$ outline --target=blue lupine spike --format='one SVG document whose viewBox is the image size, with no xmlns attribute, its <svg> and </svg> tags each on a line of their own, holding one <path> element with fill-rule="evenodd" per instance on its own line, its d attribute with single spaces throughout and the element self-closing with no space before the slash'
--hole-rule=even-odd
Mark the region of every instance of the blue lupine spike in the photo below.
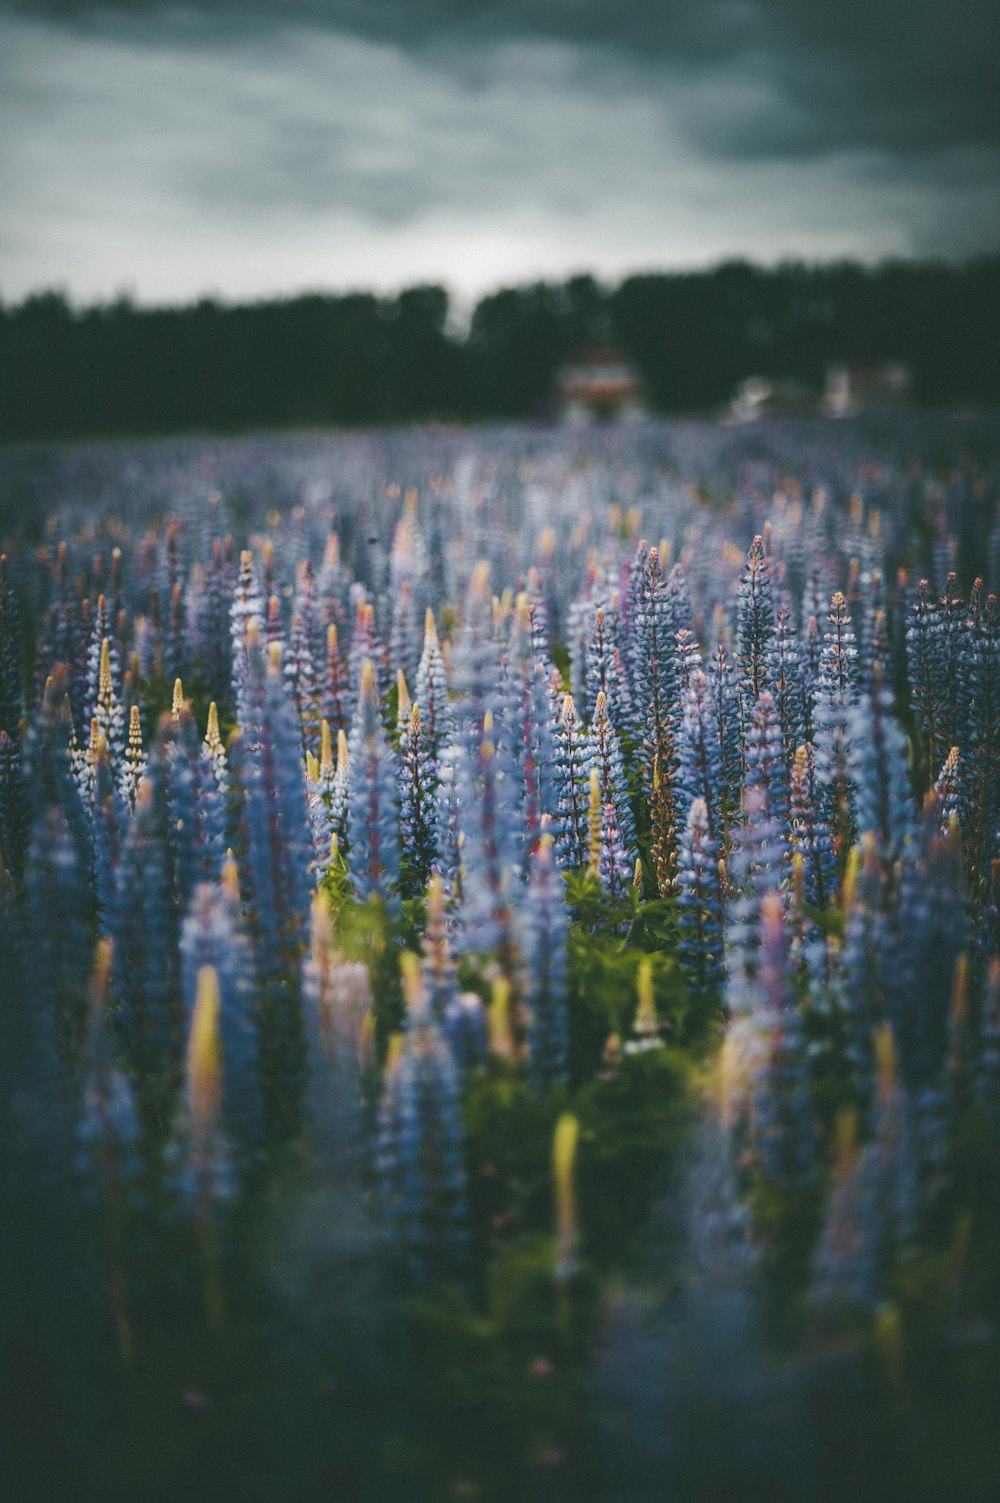
<svg viewBox="0 0 1000 1503">
<path fill-rule="evenodd" d="M 389 642 L 389 657 L 392 664 L 403 671 L 405 675 L 412 682 L 416 673 L 421 652 L 421 647 L 410 581 L 403 580 L 392 600 Z"/>
<path fill-rule="evenodd" d="M 915 1092 L 938 1083 L 947 1054 L 949 1006 L 957 958 L 967 948 L 968 930 L 960 845 L 957 829 L 951 828 L 941 835 L 936 797 L 931 793 L 927 797 L 920 838 L 898 864 L 898 947 L 888 979 L 887 1011 L 896 1038 L 901 1076 L 908 1089 Z"/>
<path fill-rule="evenodd" d="M 560 718 L 556 736 L 555 771 L 558 805 L 558 850 L 561 864 L 567 868 L 576 868 L 585 864 L 588 858 L 588 820 L 589 740 L 577 714 L 572 696 L 567 694 L 562 697 Z"/>
<path fill-rule="evenodd" d="M 699 668 L 692 673 L 683 701 L 676 786 L 684 804 L 689 806 L 694 799 L 700 798 L 704 803 L 708 835 L 718 843 L 724 829 L 724 785 L 719 731 L 714 719 L 714 706 L 709 679 Z"/>
<path fill-rule="evenodd" d="M 397 1062 L 388 1074 L 380 1107 L 376 1165 L 380 1206 L 390 1244 L 400 1258 L 410 1283 L 419 1289 L 440 1278 L 462 1276 L 467 1269 L 469 1236 L 464 1161 L 464 1136 L 458 1074 L 453 1057 L 423 997 L 418 976 L 408 982 L 409 1023 Z"/>
<path fill-rule="evenodd" d="M 850 772 L 850 711 L 857 701 L 856 676 L 856 649 L 853 630 L 843 594 L 837 591 L 833 596 L 820 666 L 819 680 L 813 711 L 816 784 L 820 791 L 823 816 L 833 835 L 838 857 L 849 847 L 853 825 L 853 788 Z"/>
<path fill-rule="evenodd" d="M 168 717 L 163 717 L 158 734 L 163 751 L 163 764 L 166 776 L 166 794 L 170 815 L 170 838 L 173 851 L 178 905 L 183 912 L 198 881 L 213 881 L 220 874 L 225 853 L 225 821 L 215 767 L 204 755 L 189 703 L 184 701 L 178 680 L 177 709 Z"/>
<path fill-rule="evenodd" d="M 551 670 L 551 649 L 550 614 L 540 574 L 537 568 L 529 569 L 527 595 L 533 660 Z"/>
<path fill-rule="evenodd" d="M 741 702 L 741 713 L 744 726 L 748 725 L 754 704 L 767 682 L 766 650 L 773 626 L 773 608 L 770 563 L 765 552 L 763 536 L 757 535 L 753 539 L 739 584 L 737 607 L 737 656 Z"/>
<path fill-rule="evenodd" d="M 355 616 L 348 657 L 348 667 L 350 690 L 350 702 L 356 715 L 361 696 L 361 676 L 365 663 L 371 663 L 374 675 L 376 700 L 381 712 L 387 706 L 388 674 L 388 658 L 377 630 L 374 605 L 368 600 L 359 585 L 355 603 Z"/>
<path fill-rule="evenodd" d="M 857 618 L 858 674 L 860 687 L 867 692 L 871 692 L 874 664 L 880 664 L 884 674 L 890 674 L 892 665 L 889 660 L 889 645 L 886 635 L 886 598 L 881 570 L 877 568 L 861 576 L 862 598 Z"/>
<path fill-rule="evenodd" d="M 337 625 L 332 621 L 327 628 L 322 704 L 322 718 L 328 722 L 334 735 L 347 728 L 349 720 L 350 685 L 347 666 L 340 651 Z"/>
<path fill-rule="evenodd" d="M 419 705 L 410 705 L 403 678 L 400 672 L 400 717 L 408 709 L 407 724 L 400 738 L 398 763 L 400 827 L 404 875 L 402 884 L 405 895 L 416 895 L 425 889 L 437 851 L 437 770 L 423 737 Z"/>
<path fill-rule="evenodd" d="M 476 756 L 484 731 L 484 717 L 493 707 L 492 699 L 495 688 L 499 655 L 492 633 L 492 605 L 489 587 L 489 567 L 484 561 L 474 568 L 467 593 L 463 618 L 455 640 L 451 661 L 451 683 L 455 698 L 453 708 L 456 724 L 472 755 Z"/>
<path fill-rule="evenodd" d="M 615 805 L 611 800 L 602 806 L 598 874 L 601 884 L 610 897 L 617 901 L 623 900 L 633 878 L 634 859 L 624 842 Z"/>
<path fill-rule="evenodd" d="M 240 556 L 239 572 L 234 589 L 229 618 L 232 662 L 231 677 L 236 699 L 237 713 L 240 725 L 247 729 L 251 723 L 247 692 L 252 646 L 255 639 L 264 629 L 265 616 L 264 598 L 258 581 L 252 553 L 245 549 Z"/>
<path fill-rule="evenodd" d="M 251 947 L 241 920 L 237 877 L 234 865 L 223 883 L 201 883 L 195 887 L 180 932 L 181 985 L 187 1032 L 193 1020 L 202 968 L 212 967 L 217 977 L 222 1078 L 222 1121 L 232 1144 L 245 1156 L 254 1153 L 261 1144 L 263 1121 L 256 978 Z"/>
<path fill-rule="evenodd" d="M 496 953 L 504 974 L 510 978 L 514 975 L 516 947 L 513 932 L 514 909 L 520 897 L 520 815 L 509 780 L 500 777 L 493 742 L 483 741 L 475 764 L 464 755 L 458 762 L 458 807 L 461 835 L 462 925 L 455 938 L 464 950 Z"/>
<path fill-rule="evenodd" d="M 454 732 L 454 717 L 449 703 L 447 673 L 440 647 L 433 612 L 428 608 L 426 613 L 423 649 L 417 670 L 416 683 L 416 699 L 430 755 L 436 759 L 444 745 L 451 739 Z"/>
<path fill-rule="evenodd" d="M 805 900 L 813 907 L 825 908 L 835 895 L 837 876 L 836 858 L 830 830 L 817 812 L 813 749 L 808 743 L 797 748 L 793 762 L 789 796 L 790 835 L 793 855 L 802 856 Z"/>
<path fill-rule="evenodd" d="M 774 698 L 775 707 L 781 729 L 786 774 L 789 778 L 796 750 L 811 734 L 811 703 L 807 698 L 798 643 L 789 605 L 782 603 L 777 610 L 765 656 L 767 680 Z"/>
<path fill-rule="evenodd" d="M 236 742 L 234 762 L 242 795 L 243 859 L 250 926 L 260 987 L 261 1041 L 267 1117 L 271 1131 L 281 1136 L 297 1131 L 304 1081 L 302 1026 L 299 991 L 300 968 L 306 940 L 310 899 L 308 807 L 297 718 L 283 682 L 279 648 L 273 643 L 265 670 L 258 650 L 251 655 L 248 694 L 260 708 L 255 743 L 242 738 Z"/>
<path fill-rule="evenodd" d="M 747 789 L 743 800 L 744 823 L 734 829 L 729 864 L 729 880 L 733 896 L 729 904 L 726 940 L 727 989 L 726 1000 L 729 1011 L 735 1014 L 751 1012 L 756 1005 L 755 982 L 757 973 L 762 901 L 768 893 L 781 887 L 787 874 L 788 858 L 787 822 L 773 817 L 770 811 L 767 785 L 758 784 Z"/>
<path fill-rule="evenodd" d="M 729 653 L 724 643 L 719 642 L 709 662 L 708 673 L 713 733 L 717 743 L 722 782 L 722 838 L 726 838 L 726 830 L 733 813 L 739 809 L 741 796 L 742 758 L 740 727 L 739 693 L 736 675 Z"/>
<path fill-rule="evenodd" d="M 183 1025 L 178 972 L 178 912 L 176 904 L 176 881 L 168 832 L 169 822 L 162 751 L 155 746 L 118 862 L 111 929 L 114 952 L 113 990 L 121 1021 L 141 1119 L 147 1132 L 159 1125 L 179 1083 Z"/>
<path fill-rule="evenodd" d="M 637 721 L 642 740 L 644 777 L 652 830 L 652 853 L 660 896 L 666 896 L 672 887 L 676 869 L 676 789 L 678 754 L 678 724 L 677 701 L 687 676 L 682 660 L 677 651 L 677 624 L 676 595 L 672 595 L 663 580 L 656 548 L 647 553 L 634 583 L 634 692 Z"/>
<path fill-rule="evenodd" d="M 227 539 L 225 543 L 216 538 L 212 544 L 212 557 L 206 568 L 203 594 L 198 619 L 198 629 L 202 662 L 206 680 L 220 699 L 228 697 L 231 686 L 232 661 L 230 615 L 236 582 L 236 571 L 232 538 Z"/>
<path fill-rule="evenodd" d="M 567 1078 L 568 1050 L 568 1021 L 566 1008 L 568 919 L 563 881 L 553 859 L 551 839 L 544 837 L 531 857 L 526 899 L 520 912 L 518 930 L 524 975 L 523 994 L 528 1018 L 529 1074 L 536 1088 L 543 1091 Z"/>
<path fill-rule="evenodd" d="M 946 692 L 941 634 L 941 613 L 939 603 L 934 597 L 927 579 L 919 581 L 916 597 L 907 614 L 906 639 L 906 657 L 912 704 L 932 776 L 939 762 L 938 751 L 944 740 L 942 725 Z"/>
<path fill-rule="evenodd" d="M 718 849 L 712 835 L 706 803 L 702 797 L 695 797 L 691 802 L 681 843 L 677 877 L 678 899 L 679 964 L 694 994 L 701 996 L 721 990 L 725 975 L 724 952 L 724 897 L 720 880 Z"/>
<path fill-rule="evenodd" d="M 774 700 L 769 690 L 763 690 L 757 700 L 750 718 L 745 753 L 745 786 L 747 790 L 756 789 L 764 793 L 768 816 L 774 827 L 772 839 L 778 842 L 787 857 L 789 846 L 789 792 L 784 755 L 783 738 Z M 782 874 L 775 873 L 776 882 Z"/>
<path fill-rule="evenodd" d="M 392 896 L 399 873 L 399 830 L 396 789 L 397 785 L 396 759 L 387 742 L 380 718 L 374 665 L 368 659 L 360 670 L 360 695 L 349 741 L 348 786 L 348 868 L 355 891 L 362 901 L 376 895 L 388 901 Z"/>
<path fill-rule="evenodd" d="M 436 825 L 438 850 L 434 871 L 441 876 L 448 905 L 452 905 L 461 901 L 462 893 L 461 866 L 461 848 L 462 836 L 460 813 L 462 792 L 468 780 L 463 764 L 468 758 L 467 749 L 462 745 L 455 743 L 443 747 L 438 763 L 439 786 L 437 800 Z"/>
<path fill-rule="evenodd" d="M 102 740 L 94 763 L 90 813 L 91 819 L 93 887 L 96 896 L 98 927 L 103 935 L 111 934 L 115 899 L 115 874 L 130 816 L 133 812 L 121 794 L 112 775 L 106 744 Z"/>
<path fill-rule="evenodd" d="M 962 595 L 958 591 L 956 574 L 949 571 L 939 603 L 938 651 L 940 659 L 941 697 L 937 719 L 934 770 L 939 769 L 952 748 L 965 734 L 967 727 L 963 714 L 966 687 L 964 666 L 967 654 L 970 623 Z"/>
<path fill-rule="evenodd" d="M 964 647 L 963 681 L 964 687 L 961 746 L 963 771 L 959 813 L 962 832 L 971 870 L 977 873 L 972 894 L 975 904 L 981 905 L 985 896 L 983 889 L 990 863 L 997 853 L 997 832 L 1000 827 L 1000 615 L 995 594 L 982 601 L 980 589 L 975 586 L 970 598 L 969 622 Z"/>
<path fill-rule="evenodd" d="M 320 731 L 320 718 L 316 666 L 313 658 L 309 630 L 302 615 L 296 613 L 288 651 L 284 658 L 284 675 L 294 703 L 300 727 L 303 754 L 317 745 Z"/>
<path fill-rule="evenodd" d="M 615 808 L 615 823 L 620 834 L 629 869 L 635 862 L 635 825 L 628 799 L 623 753 L 616 729 L 610 718 L 606 699 L 601 691 L 597 697 L 589 737 L 589 764 L 598 774 L 602 807 L 610 802 Z"/>
<path fill-rule="evenodd" d="M 612 608 L 599 605 L 594 612 L 593 628 L 588 645 L 586 663 L 586 702 L 588 706 L 596 706 L 599 694 L 604 694 L 609 714 L 622 729 L 632 728 L 632 702 L 623 664 L 617 630 L 617 612 Z"/>
<path fill-rule="evenodd" d="M 875 831 L 886 860 L 893 863 L 916 834 L 917 820 L 909 779 L 907 738 L 892 712 L 892 696 L 883 679 L 881 669 L 875 666 L 871 694 L 849 711 L 847 724 L 848 768 L 855 795 L 855 820 L 859 832 Z"/>
</svg>

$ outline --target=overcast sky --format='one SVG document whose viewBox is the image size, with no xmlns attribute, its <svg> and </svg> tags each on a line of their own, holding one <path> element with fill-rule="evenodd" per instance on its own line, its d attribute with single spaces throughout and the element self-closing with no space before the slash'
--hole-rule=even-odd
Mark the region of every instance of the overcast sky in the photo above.
<svg viewBox="0 0 1000 1503">
<path fill-rule="evenodd" d="M 443 281 L 463 298 L 508 282 L 587 269 L 611 279 L 627 271 L 710 263 L 723 257 L 963 255 L 1000 248 L 1000 4 L 995 0 L 356 0 L 0 0 L 0 295 L 7 302 L 49 286 L 89 301 L 127 290 L 142 301 L 177 301 L 210 292 L 231 298 L 304 289 L 395 288 L 421 280 Z"/>
</svg>

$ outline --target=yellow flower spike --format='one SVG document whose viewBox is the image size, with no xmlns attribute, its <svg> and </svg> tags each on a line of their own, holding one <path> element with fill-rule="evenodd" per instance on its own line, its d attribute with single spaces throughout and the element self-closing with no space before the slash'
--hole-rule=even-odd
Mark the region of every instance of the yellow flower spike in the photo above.
<svg viewBox="0 0 1000 1503">
<path fill-rule="evenodd" d="M 851 496 L 849 500 L 849 516 L 852 523 L 856 525 L 860 523 L 863 517 L 863 501 L 861 495 L 855 492 Z"/>
<path fill-rule="evenodd" d="M 879 508 L 872 508 L 869 514 L 868 524 L 869 528 L 869 533 L 872 538 L 876 539 L 880 536 L 881 528 L 881 514 Z"/>
<path fill-rule="evenodd" d="M 221 881 L 224 892 L 229 899 L 237 904 L 240 900 L 239 879 L 238 867 L 230 848 L 223 864 Z"/>
<path fill-rule="evenodd" d="M 213 701 L 209 704 L 206 734 L 205 739 L 210 752 L 214 756 L 223 749 L 219 725 L 217 702 Z"/>
<path fill-rule="evenodd" d="M 844 912 L 848 911 L 853 903 L 857 880 L 862 865 L 862 851 L 860 847 L 854 845 L 849 853 L 841 891 L 841 907 Z"/>
<path fill-rule="evenodd" d="M 411 700 L 403 671 L 401 667 L 397 672 L 398 715 L 400 722 L 410 719 Z"/>
<path fill-rule="evenodd" d="M 98 697 L 100 701 L 105 702 L 110 698 L 113 691 L 110 662 L 110 643 L 108 637 L 103 637 L 101 646 L 99 670 L 99 688 Z"/>
<path fill-rule="evenodd" d="M 627 513 L 626 518 L 626 525 L 629 536 L 634 538 L 638 531 L 641 523 L 641 512 L 640 508 L 636 506 L 632 506 Z"/>
<path fill-rule="evenodd" d="M 100 938 L 96 945 L 90 983 L 90 994 L 92 1005 L 96 1008 L 102 1008 L 107 995 L 113 956 L 113 948 L 111 940 L 107 938 Z"/>
<path fill-rule="evenodd" d="M 415 1016 L 422 1012 L 423 994 L 423 984 L 419 957 L 413 951 L 404 951 L 400 957 L 400 970 L 404 1000 L 411 1020 L 415 1020 Z"/>
<path fill-rule="evenodd" d="M 336 567 L 340 560 L 340 542 L 338 533 L 331 532 L 327 539 L 324 554 L 324 567 Z"/>
<path fill-rule="evenodd" d="M 201 1134 L 212 1128 L 217 1118 L 221 1099 L 221 1048 L 219 1026 L 220 1001 L 218 975 L 214 966 L 203 966 L 198 971 L 196 1000 L 189 1035 L 187 1055 L 187 1099 L 193 1127 Z"/>
<path fill-rule="evenodd" d="M 346 776 L 349 761 L 348 742 L 345 730 L 342 728 L 338 730 L 337 743 L 337 774 Z"/>
<path fill-rule="evenodd" d="M 328 655 L 332 657 L 336 655 L 339 649 L 337 628 L 336 623 L 331 622 L 327 628 L 327 649 Z"/>
<path fill-rule="evenodd" d="M 637 856 L 634 868 L 632 886 L 641 896 L 642 886 L 642 865 L 641 858 Z"/>
<path fill-rule="evenodd" d="M 332 770 L 333 766 L 332 741 L 330 727 L 327 719 L 322 719 L 321 724 L 321 745 L 319 765 L 322 770 Z"/>
<path fill-rule="evenodd" d="M 602 828 L 602 815 L 599 778 L 597 768 L 592 768 L 590 774 L 588 828 L 588 875 L 593 878 L 597 877 L 599 872 Z"/>
<path fill-rule="evenodd" d="M 307 780 L 312 783 L 318 782 L 320 771 L 319 764 L 315 756 L 311 751 L 307 749 L 306 754 L 306 772 Z"/>
<path fill-rule="evenodd" d="M 272 641 L 268 646 L 268 671 L 271 676 L 276 676 L 280 674 L 281 670 L 281 644 L 277 641 Z"/>
<path fill-rule="evenodd" d="M 805 896 L 805 864 L 804 857 L 801 851 L 796 851 L 792 857 L 792 864 L 791 887 L 796 906 L 801 909 Z"/>
<path fill-rule="evenodd" d="M 660 569 L 665 575 L 669 566 L 672 551 L 670 541 L 665 538 L 661 538 L 658 549 Z"/>
<path fill-rule="evenodd" d="M 639 1038 L 650 1039 L 655 1038 L 658 1033 L 658 1021 L 655 1004 L 651 958 L 646 956 L 640 961 L 637 974 L 637 990 L 638 1004 L 633 1031 Z"/>
<path fill-rule="evenodd" d="M 531 625 L 531 614 L 529 601 L 526 593 L 522 591 L 517 594 L 514 609 L 514 614 L 517 625 L 522 631 L 529 632 Z"/>
<path fill-rule="evenodd" d="M 579 1134 L 579 1121 L 573 1113 L 565 1112 L 558 1118 L 553 1139 L 553 1169 L 555 1197 L 556 1243 L 556 1277 L 564 1280 L 576 1270 L 576 1253 L 577 1233 L 575 1199 L 574 1173 Z"/>
<path fill-rule="evenodd" d="M 594 711 L 594 720 L 601 718 L 607 714 L 607 696 L 605 690 L 600 690 L 596 699 Z M 602 617 L 603 613 L 598 609 L 598 615 Z"/>
<path fill-rule="evenodd" d="M 884 1023 L 876 1026 L 873 1033 L 875 1057 L 879 1084 L 879 1093 L 883 1100 L 890 1099 L 895 1090 L 896 1080 L 896 1055 L 894 1034 L 890 1024 Z"/>
<path fill-rule="evenodd" d="M 480 560 L 476 565 L 471 576 L 470 587 L 470 594 L 471 598 L 480 602 L 488 601 L 490 597 L 489 580 L 490 567 L 488 561 Z"/>
<path fill-rule="evenodd" d="M 91 718 L 88 752 L 91 758 L 96 759 L 103 741 L 99 720 L 96 716 Z"/>
<path fill-rule="evenodd" d="M 416 487 L 409 487 L 405 493 L 404 502 L 408 518 L 412 521 L 416 519 L 417 515 L 418 501 L 418 491 Z"/>
<path fill-rule="evenodd" d="M 483 731 L 485 739 L 489 739 L 492 734 L 494 723 L 493 713 L 491 709 L 487 709 L 484 714 L 483 723 Z"/>
<path fill-rule="evenodd" d="M 370 658 L 365 658 L 361 665 L 360 678 L 360 693 L 362 697 L 376 694 L 376 684 L 374 664 Z"/>
<path fill-rule="evenodd" d="M 330 856 L 331 864 L 335 866 L 338 861 L 340 853 L 339 850 L 339 839 L 337 834 L 334 830 L 331 834 Z"/>
<path fill-rule="evenodd" d="M 396 1031 L 389 1036 L 385 1063 L 385 1073 L 386 1079 L 391 1079 L 396 1072 L 402 1059 L 404 1043 L 404 1036 L 402 1032 Z"/>
<path fill-rule="evenodd" d="M 514 1058 L 515 1048 L 510 1015 L 510 982 L 504 977 L 498 977 L 493 981 L 491 1001 L 488 1011 L 489 1037 L 490 1052 L 502 1058 Z"/>
<path fill-rule="evenodd" d="M 439 646 L 437 628 L 433 610 L 428 607 L 425 613 L 424 644 L 425 651 Z"/>
<path fill-rule="evenodd" d="M 540 560 L 544 563 L 551 561 L 555 554 L 556 548 L 556 534 L 554 529 L 550 527 L 543 530 L 539 536 L 537 550 Z"/>
<path fill-rule="evenodd" d="M 178 676 L 175 680 L 173 688 L 171 712 L 175 722 L 175 724 L 184 709 L 184 695 L 182 679 Z"/>
</svg>

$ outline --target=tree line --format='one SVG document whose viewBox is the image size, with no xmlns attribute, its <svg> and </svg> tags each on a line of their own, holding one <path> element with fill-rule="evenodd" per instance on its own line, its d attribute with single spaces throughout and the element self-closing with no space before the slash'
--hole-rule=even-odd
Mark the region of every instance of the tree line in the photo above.
<svg viewBox="0 0 1000 1503">
<path fill-rule="evenodd" d="M 555 412 L 559 366 L 587 344 L 612 342 L 635 362 L 653 410 L 679 413 L 712 410 L 748 375 L 792 376 L 819 384 L 830 362 L 868 365 L 897 360 L 911 367 L 916 400 L 929 405 L 990 402 L 1000 397 L 1000 254 L 963 264 L 899 262 L 878 265 L 790 263 L 767 269 L 737 260 L 706 271 L 637 274 L 609 287 L 588 276 L 503 289 L 482 298 L 461 333 L 450 326 L 448 293 L 439 286 L 419 286 L 392 296 L 311 294 L 238 305 L 205 299 L 184 307 L 140 308 L 127 299 L 76 309 L 58 292 L 45 292 L 0 308 L 0 438 L 25 439 L 336 424 L 371 425 L 427 420 L 543 418 Z"/>
</svg>

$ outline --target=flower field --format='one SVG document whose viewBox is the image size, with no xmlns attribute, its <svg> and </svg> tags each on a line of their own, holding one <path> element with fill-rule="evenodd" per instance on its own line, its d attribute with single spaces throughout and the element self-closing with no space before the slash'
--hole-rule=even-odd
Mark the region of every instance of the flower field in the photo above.
<svg viewBox="0 0 1000 1503">
<path fill-rule="evenodd" d="M 899 418 L 878 428 L 791 421 L 741 429 L 657 423 L 576 434 L 515 428 L 6 451 L 0 458 L 0 1038 L 3 1472 L 12 1498 L 632 1500 L 973 1499 L 993 1497 L 1000 1459 L 1000 439 L 995 423 Z"/>
</svg>

